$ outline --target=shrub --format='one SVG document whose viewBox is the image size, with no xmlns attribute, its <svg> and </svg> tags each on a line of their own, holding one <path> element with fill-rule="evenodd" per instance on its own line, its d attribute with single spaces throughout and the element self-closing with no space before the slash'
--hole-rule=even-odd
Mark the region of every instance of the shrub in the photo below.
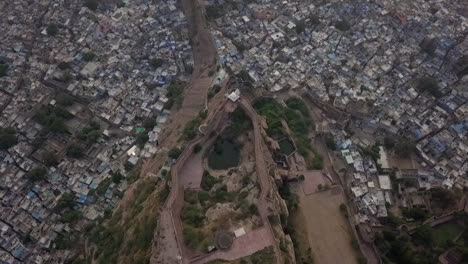
<svg viewBox="0 0 468 264">
<path fill-rule="evenodd" d="M 329 149 L 335 151 L 337 149 L 335 141 L 333 137 L 331 136 L 327 136 L 325 139 L 326 145 Z"/>
<path fill-rule="evenodd" d="M 202 212 L 201 210 L 194 206 L 184 206 L 181 213 L 181 217 L 184 222 L 195 227 L 200 227 L 203 225 L 203 221 L 205 217 Z"/>
<path fill-rule="evenodd" d="M 317 154 L 317 156 L 316 154 L 312 161 L 312 165 L 313 169 L 319 170 L 323 169 L 324 166 L 323 161 L 324 163 L 323 158 L 322 156 Z"/>
<path fill-rule="evenodd" d="M 249 213 L 252 215 L 257 215 L 259 214 L 257 206 L 255 204 L 251 204 L 249 207 Z"/>
<path fill-rule="evenodd" d="M 185 190 L 184 195 L 184 200 L 192 205 L 194 205 L 198 203 L 198 193 L 196 191 L 190 190 Z"/>
<path fill-rule="evenodd" d="M 210 191 L 215 184 L 219 182 L 220 181 L 213 176 L 207 171 L 205 171 L 202 177 L 201 188 L 206 191 Z"/>
<path fill-rule="evenodd" d="M 189 227 L 185 227 L 183 230 L 183 235 L 185 243 L 190 247 L 193 248 L 197 247 L 205 238 L 204 234 L 202 231 L 194 229 L 195 228 Z"/>
<path fill-rule="evenodd" d="M 73 224 L 74 223 L 83 217 L 83 213 L 77 210 L 69 210 L 64 213 L 60 219 L 61 222 L 65 223 L 69 223 Z"/>
</svg>

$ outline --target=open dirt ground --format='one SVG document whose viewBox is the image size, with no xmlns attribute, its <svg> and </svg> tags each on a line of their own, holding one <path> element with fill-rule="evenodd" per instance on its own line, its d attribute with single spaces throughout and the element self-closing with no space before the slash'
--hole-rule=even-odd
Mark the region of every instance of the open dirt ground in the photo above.
<svg viewBox="0 0 468 264">
<path fill-rule="evenodd" d="M 299 209 L 304 217 L 309 241 L 314 259 L 314 263 L 323 264 L 357 264 L 357 255 L 351 244 L 352 236 L 345 218 L 341 213 L 339 209 L 340 204 L 344 202 L 344 198 L 340 187 L 334 187 L 329 190 L 308 195 L 305 195 L 302 191 L 298 191 L 300 201 L 299 205 Z"/>
</svg>

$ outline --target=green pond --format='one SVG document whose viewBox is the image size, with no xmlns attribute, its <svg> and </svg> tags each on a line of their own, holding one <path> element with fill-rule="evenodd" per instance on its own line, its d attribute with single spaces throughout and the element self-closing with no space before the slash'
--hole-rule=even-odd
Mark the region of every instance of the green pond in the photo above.
<svg viewBox="0 0 468 264">
<path fill-rule="evenodd" d="M 218 138 L 215 143 L 208 156 L 208 163 L 209 167 L 215 170 L 222 170 L 227 169 L 238 166 L 240 159 L 240 146 L 233 140 Z"/>
</svg>

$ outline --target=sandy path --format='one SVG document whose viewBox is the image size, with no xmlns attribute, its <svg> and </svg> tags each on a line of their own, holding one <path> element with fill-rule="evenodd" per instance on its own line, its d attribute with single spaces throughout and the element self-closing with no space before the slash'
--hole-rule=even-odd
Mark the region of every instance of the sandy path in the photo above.
<svg viewBox="0 0 468 264">
<path fill-rule="evenodd" d="M 341 213 L 339 209 L 339 205 L 344 202 L 344 197 L 339 187 L 335 187 L 330 190 L 307 195 L 299 192 L 300 203 L 299 208 L 302 212 L 304 216 L 310 245 L 312 250 L 315 262 L 321 264 L 357 264 L 357 255 L 351 244 L 352 236 L 345 218 Z"/>
</svg>

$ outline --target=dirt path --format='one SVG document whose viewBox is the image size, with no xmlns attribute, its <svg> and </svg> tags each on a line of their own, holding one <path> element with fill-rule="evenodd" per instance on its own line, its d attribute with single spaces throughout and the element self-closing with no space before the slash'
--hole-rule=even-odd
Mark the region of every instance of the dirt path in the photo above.
<svg viewBox="0 0 468 264">
<path fill-rule="evenodd" d="M 279 247 L 275 240 L 274 236 L 274 232 L 268 218 L 269 213 L 268 206 L 267 196 L 269 192 L 272 188 L 270 180 L 270 176 L 268 172 L 264 156 L 263 148 L 264 148 L 263 142 L 263 138 L 260 131 L 260 122 L 256 112 L 248 100 L 241 98 L 239 103 L 240 105 L 251 119 L 252 121 L 254 134 L 255 156 L 255 166 L 261 192 L 258 204 L 259 213 L 264 224 L 269 230 L 270 236 L 275 254 L 277 263 L 281 263 L 282 259 Z"/>
<path fill-rule="evenodd" d="M 352 233 L 345 218 L 341 213 L 339 209 L 339 205 L 344 202 L 344 197 L 340 187 L 336 186 L 330 190 L 316 193 L 309 195 L 305 195 L 302 191 L 298 191 L 300 201 L 299 205 L 299 209 L 304 215 L 308 238 L 314 257 L 314 261 L 321 264 L 333 264 L 337 263 L 348 264 L 357 264 L 357 256 L 356 251 L 351 247 Z"/>
</svg>

